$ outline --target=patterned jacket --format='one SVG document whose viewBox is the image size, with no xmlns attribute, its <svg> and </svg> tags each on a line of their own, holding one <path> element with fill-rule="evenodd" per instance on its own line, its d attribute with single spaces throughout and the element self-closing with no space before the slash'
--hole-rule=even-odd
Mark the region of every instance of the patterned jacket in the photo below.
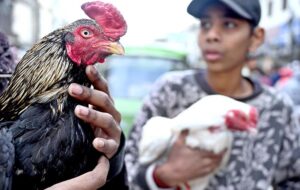
<svg viewBox="0 0 300 190">
<path fill-rule="evenodd" d="M 292 115 L 292 104 L 289 98 L 266 86 L 262 86 L 252 79 L 246 78 L 254 86 L 254 91 L 252 95 L 238 100 L 254 105 L 259 111 L 258 133 L 254 138 L 242 132 L 234 132 L 234 140 L 229 162 L 226 168 L 220 171 L 211 179 L 207 190 L 266 190 L 272 186 L 276 189 L 295 190 L 300 188 L 300 128 L 298 120 Z M 204 78 L 205 71 L 178 71 L 169 73 L 160 78 L 156 83 L 151 93 L 145 98 L 143 106 L 135 121 L 131 132 L 127 140 L 125 159 L 131 185 L 131 189 L 140 189 L 144 190 L 156 188 L 150 188 L 151 182 L 147 176 L 150 166 L 143 166 L 138 164 L 138 144 L 141 137 L 142 127 L 150 117 L 158 115 L 172 118 L 201 98 L 210 94 L 215 94 Z"/>
</svg>

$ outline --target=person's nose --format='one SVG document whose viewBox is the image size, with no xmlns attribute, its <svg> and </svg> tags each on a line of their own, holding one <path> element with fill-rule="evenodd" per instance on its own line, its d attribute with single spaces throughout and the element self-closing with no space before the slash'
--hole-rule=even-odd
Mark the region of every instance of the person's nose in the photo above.
<svg viewBox="0 0 300 190">
<path fill-rule="evenodd" d="M 221 35 L 221 31 L 219 27 L 215 25 L 212 25 L 212 26 L 207 32 L 206 38 L 207 42 L 216 42 L 220 41 Z"/>
</svg>

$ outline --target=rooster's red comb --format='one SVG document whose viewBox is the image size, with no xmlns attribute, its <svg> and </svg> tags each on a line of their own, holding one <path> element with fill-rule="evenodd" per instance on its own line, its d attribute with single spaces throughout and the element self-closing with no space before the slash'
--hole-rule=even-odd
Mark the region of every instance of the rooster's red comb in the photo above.
<svg viewBox="0 0 300 190">
<path fill-rule="evenodd" d="M 116 40 L 118 39 L 126 33 L 127 29 L 127 25 L 121 13 L 112 4 L 106 3 L 99 1 L 95 1 L 93 2 L 89 2 L 82 4 L 81 8 L 82 8 L 86 15 L 87 15 L 92 19 L 96 21 L 103 29 L 105 34 L 106 35 Z"/>
</svg>

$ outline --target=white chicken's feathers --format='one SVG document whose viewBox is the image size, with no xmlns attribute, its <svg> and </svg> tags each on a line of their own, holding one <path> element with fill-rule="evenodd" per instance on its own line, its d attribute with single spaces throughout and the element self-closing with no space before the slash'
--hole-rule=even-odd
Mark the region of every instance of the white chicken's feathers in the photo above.
<svg viewBox="0 0 300 190">
<path fill-rule="evenodd" d="M 237 109 L 247 113 L 251 107 L 250 105 L 243 103 L 226 96 L 220 95 L 210 95 L 202 98 L 174 118 L 176 125 L 173 129 L 180 131 L 186 128 L 190 130 L 190 131 L 197 130 L 201 128 L 207 128 L 210 126 L 219 125 L 224 125 L 224 117 L 226 113 L 230 110 Z"/>
<path fill-rule="evenodd" d="M 163 154 L 170 144 L 168 143 L 171 141 L 172 135 L 172 120 L 168 118 L 158 116 L 150 119 L 143 128 L 142 135 L 142 139 L 140 143 L 140 155 L 144 155 L 140 157 L 140 162 L 143 163 L 148 163 L 155 160 L 158 157 Z"/>
<path fill-rule="evenodd" d="M 226 154 L 224 156 L 220 167 L 224 167 L 229 159 L 233 137 L 231 131 L 227 130 L 226 121 L 226 115 L 232 110 L 238 110 L 246 114 L 248 117 L 253 107 L 247 104 L 222 95 L 209 95 L 199 100 L 175 117 L 171 119 L 159 116 L 151 117 L 143 127 L 142 136 L 139 146 L 139 162 L 142 164 L 149 164 L 162 159 L 166 158 L 167 151 L 183 130 L 188 129 L 189 133 L 186 139 L 186 144 L 191 147 L 205 149 L 215 153 L 219 153 L 227 148 Z M 210 176 L 208 176 L 191 181 L 189 183 L 193 189 L 199 190 L 204 189 L 208 182 Z M 216 132 L 211 132 L 208 128 L 215 126 L 221 128 Z"/>
</svg>

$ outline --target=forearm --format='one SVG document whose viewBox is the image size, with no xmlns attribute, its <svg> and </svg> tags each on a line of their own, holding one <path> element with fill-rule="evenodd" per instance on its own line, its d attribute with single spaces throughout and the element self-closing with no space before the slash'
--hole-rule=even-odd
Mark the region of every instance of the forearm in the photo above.
<svg viewBox="0 0 300 190">
<path fill-rule="evenodd" d="M 109 162 L 107 158 L 103 157 L 101 157 L 98 162 L 97 166 L 92 170 L 77 177 L 55 184 L 47 189 L 48 190 L 93 190 L 97 189 L 105 184 L 109 168 Z"/>
<path fill-rule="evenodd" d="M 101 188 L 99 189 L 104 190 L 129 190 L 129 186 L 127 178 L 127 173 L 125 165 L 123 165 L 123 167 L 120 172 L 109 181 Z"/>
<path fill-rule="evenodd" d="M 108 174 L 107 181 L 109 181 L 115 177 L 121 172 L 125 165 L 124 157 L 125 155 L 125 137 L 123 133 L 121 135 L 121 139 L 119 148 L 116 154 L 110 159 L 109 160 L 110 165 L 110 169 Z"/>
</svg>

